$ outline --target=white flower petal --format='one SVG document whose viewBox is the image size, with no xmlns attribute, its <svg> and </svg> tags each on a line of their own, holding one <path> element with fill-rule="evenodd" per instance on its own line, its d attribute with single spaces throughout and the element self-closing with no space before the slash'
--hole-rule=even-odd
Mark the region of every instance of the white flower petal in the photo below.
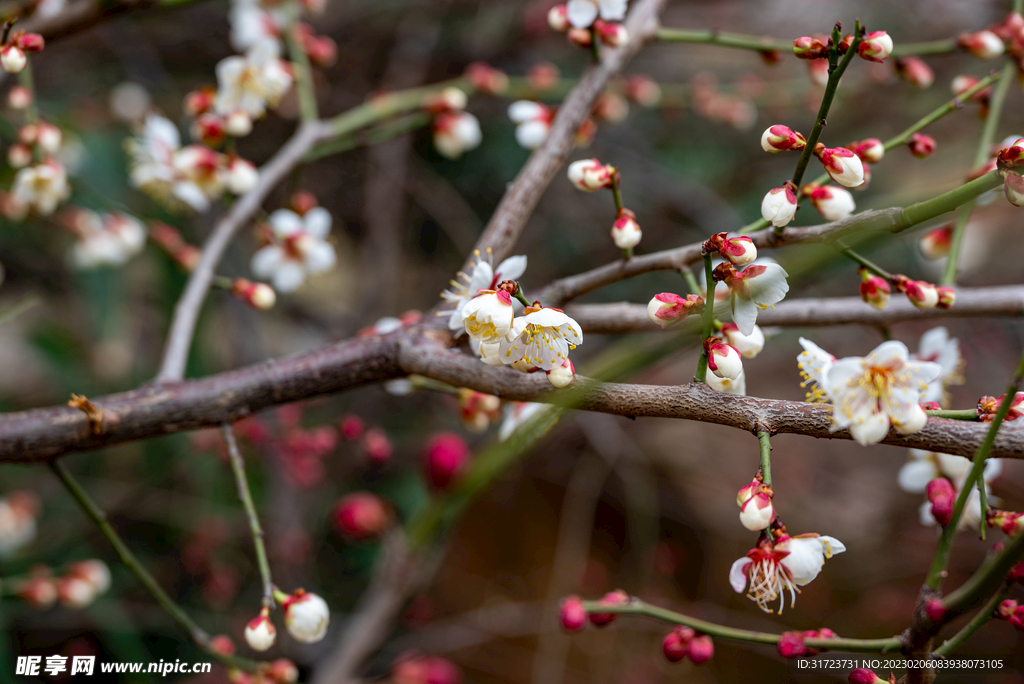
<svg viewBox="0 0 1024 684">
<path fill-rule="evenodd" d="M 303 217 L 304 228 L 307 233 L 312 236 L 322 240 L 327 238 L 330 233 L 332 224 L 332 218 L 330 213 L 322 207 L 314 207 L 307 212 Z"/>
<path fill-rule="evenodd" d="M 568 22 L 577 28 L 589 28 L 597 18 L 599 13 L 599 7 L 595 0 L 569 0 L 566 5 Z"/>
<path fill-rule="evenodd" d="M 747 581 L 747 577 L 745 571 L 747 566 L 752 563 L 750 558 L 745 556 L 738 559 L 732 564 L 729 575 L 729 580 L 732 587 L 736 593 L 742 593 L 746 587 Z"/>
</svg>

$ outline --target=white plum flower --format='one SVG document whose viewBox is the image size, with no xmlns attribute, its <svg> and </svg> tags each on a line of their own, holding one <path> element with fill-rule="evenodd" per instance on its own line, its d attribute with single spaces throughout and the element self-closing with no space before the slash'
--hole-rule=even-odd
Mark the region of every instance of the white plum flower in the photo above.
<svg viewBox="0 0 1024 684">
<path fill-rule="evenodd" d="M 466 331 L 472 339 L 485 343 L 502 342 L 512 329 L 514 313 L 510 294 L 504 290 L 481 290 L 477 295 L 463 306 L 461 315 L 462 323 Z"/>
<path fill-rule="evenodd" d="M 789 289 L 786 271 L 776 263 L 769 262 L 760 264 L 755 263 L 728 277 L 725 282 L 731 289 L 731 309 L 733 321 L 742 335 L 752 335 L 758 311 L 773 306 L 784 298 Z"/>
<path fill-rule="evenodd" d="M 825 377 L 828 371 L 836 360 L 834 356 L 824 350 L 808 339 L 801 337 L 799 341 L 804 350 L 797 356 L 798 366 L 802 380 L 801 386 L 806 388 L 809 382 L 813 384 L 807 393 L 807 401 L 818 402 L 828 399 L 825 389 Z"/>
<path fill-rule="evenodd" d="M 303 284 L 307 276 L 324 272 L 332 268 L 336 261 L 335 248 L 326 240 L 330 233 L 332 220 L 329 212 L 321 207 L 314 207 L 301 216 L 287 209 L 279 209 L 272 213 L 269 219 L 273 242 L 257 251 L 252 258 L 251 269 L 257 277 L 270 280 L 277 291 L 286 293 L 295 291 Z"/>
<path fill-rule="evenodd" d="M 743 356 L 747 358 L 755 358 L 763 349 L 765 342 L 765 336 L 762 330 L 758 326 L 754 326 L 752 332 L 748 335 L 742 334 L 734 323 L 724 323 L 722 327 L 721 331 L 728 344 L 734 348 Z"/>
<path fill-rule="evenodd" d="M 929 481 L 939 477 L 946 477 L 958 488 L 962 487 L 967 475 L 972 467 L 972 463 L 969 459 L 959 456 L 926 451 L 917 449 L 910 449 L 907 462 L 902 466 L 898 474 L 898 485 L 904 491 L 910 493 L 925 493 Z M 1002 460 L 997 458 L 987 458 L 983 471 L 983 479 L 985 483 L 990 483 L 1002 473 Z"/>
<path fill-rule="evenodd" d="M 731 586 L 738 594 L 747 589 L 747 596 L 766 612 L 773 612 L 768 605 L 779 599 L 779 614 L 784 606 L 785 592 L 789 590 L 792 608 L 795 603 L 795 597 L 799 587 L 807 584 L 817 577 L 823 567 L 825 560 L 846 550 L 844 545 L 834 537 L 809 533 L 793 536 L 782 534 L 774 543 L 765 534 L 756 547 L 732 564 L 729 576 Z"/>
<path fill-rule="evenodd" d="M 70 250 L 69 259 L 74 266 L 81 269 L 87 269 L 102 266 L 117 266 L 125 263 L 133 256 L 141 251 L 145 243 L 146 231 L 142 223 L 133 217 L 123 214 L 107 214 L 99 215 L 94 212 L 80 212 L 74 221 L 73 227 L 77 240 Z"/>
<path fill-rule="evenodd" d="M 620 21 L 624 19 L 628 0 L 569 0 L 566 5 L 566 13 L 569 23 L 576 28 L 589 28 L 599 17 L 606 21 Z"/>
<path fill-rule="evenodd" d="M 126 142 L 126 148 L 131 156 L 130 165 L 130 178 L 132 185 L 158 199 L 164 200 L 172 195 L 177 174 L 174 162 L 175 154 L 180 148 L 181 144 L 179 132 L 175 125 L 162 116 L 150 113 L 146 118 L 141 131 L 136 137 Z"/>
<path fill-rule="evenodd" d="M 582 331 L 578 323 L 559 309 L 528 307 L 524 311 L 524 315 L 514 320 L 510 331 L 505 339 L 500 340 L 499 356 L 503 363 L 512 364 L 524 359 L 532 365 L 545 371 L 551 371 L 562 366 L 567 359 L 569 351 L 583 342 Z"/>
<path fill-rule="evenodd" d="M 215 102 L 216 112 L 224 116 L 240 110 L 255 118 L 262 116 L 268 106 L 275 107 L 291 85 L 293 77 L 279 56 L 278 43 L 268 40 L 261 40 L 249 48 L 245 56 L 232 56 L 224 59 L 216 65 L 218 90 Z"/>
<path fill-rule="evenodd" d="M 208 210 L 211 202 L 220 197 L 227 186 L 230 177 L 225 157 L 211 148 L 201 145 L 190 145 L 175 152 L 173 160 L 175 176 L 171 191 L 173 197 L 183 202 L 196 211 L 203 212 Z"/>
<path fill-rule="evenodd" d="M 517 125 L 515 135 L 517 141 L 520 146 L 531 150 L 540 146 L 547 138 L 553 118 L 553 111 L 544 105 L 533 101 L 525 100 L 519 100 L 511 104 L 508 109 L 508 116 Z"/>
<path fill-rule="evenodd" d="M 39 214 L 45 216 L 51 215 L 59 204 L 70 195 L 71 190 L 64 167 L 54 159 L 50 158 L 36 165 L 20 169 L 15 176 L 12 189 L 12 193 L 16 201 L 34 210 Z"/>
<path fill-rule="evenodd" d="M 941 326 L 929 330 L 920 338 L 918 351 L 910 357 L 915 360 L 933 362 L 938 364 L 941 368 L 941 373 L 928 387 L 921 400 L 923 402 L 942 402 L 945 394 L 945 386 L 952 384 L 958 384 L 963 381 L 959 374 L 962 361 L 958 339 L 950 337 L 947 329 Z"/>
<path fill-rule="evenodd" d="M 293 22 L 297 15 L 296 7 L 297 3 L 264 2 L 260 0 L 233 0 L 229 15 L 231 45 L 235 50 L 244 51 L 262 41 L 279 42 L 284 29 Z"/>
<path fill-rule="evenodd" d="M 456 280 L 451 281 L 452 290 L 444 291 L 441 296 L 447 302 L 456 305 L 449 317 L 448 326 L 456 338 L 464 332 L 462 310 L 466 303 L 475 297 L 480 290 L 493 290 L 503 280 L 517 280 L 524 274 L 527 264 L 527 257 L 522 255 L 509 257 L 495 267 L 491 266 L 490 250 L 483 259 L 476 253 L 477 259 L 470 274 L 458 273 L 459 278 L 467 280 L 465 284 Z"/>
<path fill-rule="evenodd" d="M 831 365 L 826 374 L 824 389 L 833 405 L 833 430 L 848 428 L 854 439 L 862 445 L 878 443 L 887 435 L 891 424 L 902 434 L 910 434 L 922 430 L 928 417 L 919 404 L 928 386 L 941 372 L 941 367 L 935 363 L 911 360 L 906 346 L 900 341 L 888 341 L 883 343 L 865 357 L 844 358 Z"/>
</svg>

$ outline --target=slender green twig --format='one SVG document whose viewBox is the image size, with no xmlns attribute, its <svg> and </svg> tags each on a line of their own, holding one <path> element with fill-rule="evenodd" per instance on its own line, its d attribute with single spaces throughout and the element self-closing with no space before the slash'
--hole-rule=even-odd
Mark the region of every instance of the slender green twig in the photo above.
<svg viewBox="0 0 1024 684">
<path fill-rule="evenodd" d="M 381 124 L 375 127 L 362 130 L 354 134 L 335 138 L 315 146 L 302 158 L 306 163 L 330 155 L 339 154 L 366 145 L 375 145 L 392 139 L 428 125 L 432 118 L 429 114 L 422 112 L 417 112 Z"/>
<path fill-rule="evenodd" d="M 894 57 L 899 57 L 913 55 L 924 55 L 939 54 L 955 52 L 958 48 L 956 40 L 951 38 L 916 43 L 896 44 L 891 54 Z"/>
<path fill-rule="evenodd" d="M 763 52 L 768 51 L 791 52 L 793 48 L 793 42 L 771 38 L 709 30 L 695 30 L 672 28 L 660 28 L 657 34 L 657 40 L 663 42 L 705 44 Z"/>
<path fill-rule="evenodd" d="M 256 557 L 263 584 L 263 606 L 269 609 L 274 609 L 273 585 L 269 563 L 264 542 L 264 534 L 253 501 L 245 472 L 244 462 L 230 424 L 223 424 L 222 431 L 228 450 L 229 457 L 236 482 L 239 498 L 245 510 L 253 540 Z"/>
<path fill-rule="evenodd" d="M 772 486 L 771 469 L 771 464 L 770 457 L 771 453 L 770 434 L 766 431 L 759 431 L 758 435 L 760 450 L 760 467 L 764 484 L 770 487 Z"/>
<path fill-rule="evenodd" d="M 82 509 L 113 547 L 120 560 L 129 570 L 146 588 L 158 603 L 189 636 L 195 644 L 213 657 L 228 665 L 249 671 L 254 671 L 260 666 L 257 662 L 242 658 L 224 655 L 210 648 L 210 636 L 192 620 L 167 594 L 131 551 L 110 524 L 105 513 L 89 496 L 60 461 L 50 461 L 50 467 Z"/>
<path fill-rule="evenodd" d="M 688 266 L 681 266 L 680 272 L 687 284 L 690 293 L 700 295 L 702 291 L 698 284 L 696 279 L 690 267 Z"/>
<path fill-rule="evenodd" d="M 837 242 L 840 252 L 849 258 L 862 266 L 872 273 L 888 280 L 892 278 L 892 274 L 873 263 L 853 250 L 843 246 L 841 242 Z"/>
<path fill-rule="evenodd" d="M 702 343 L 710 337 L 713 330 L 715 293 L 716 283 L 713 277 L 712 260 L 711 254 L 704 254 L 704 265 L 706 284 L 705 308 L 703 312 Z M 705 382 L 708 365 L 708 353 L 706 345 L 702 345 L 702 349 L 694 381 L 700 383 Z"/>
<path fill-rule="evenodd" d="M 293 23 L 284 30 L 285 37 L 295 76 L 296 88 L 298 96 L 301 121 L 312 122 L 319 118 L 316 96 L 308 54 L 298 35 L 298 23 Z"/>
<path fill-rule="evenodd" d="M 933 653 L 938 656 L 945 656 L 954 652 L 961 646 L 984 624 L 993 618 L 993 613 L 1009 593 L 1013 585 L 1007 582 L 1000 591 L 996 592 L 971 620 L 968 624 L 940 646 Z"/>
<path fill-rule="evenodd" d="M 1003 68 L 999 83 L 995 86 L 989 109 L 976 152 L 972 169 L 977 169 L 984 165 L 990 156 L 990 149 L 993 144 L 1010 84 L 1017 67 L 1009 60 Z M 942 284 L 949 286 L 955 285 L 961 248 L 965 230 L 974 202 L 963 205 L 959 212 L 951 239 L 950 248 L 943 277 Z"/>
<path fill-rule="evenodd" d="M 1021 358 L 982 444 L 973 458 L 973 464 L 962 486 L 955 502 L 952 518 L 943 530 L 937 546 L 934 559 L 925 584 L 933 590 L 938 590 L 944 577 L 953 541 L 967 501 L 977 481 L 981 481 L 986 459 L 991 451 L 999 428 L 1009 411 L 1010 405 L 1024 377 L 1024 353 Z M 1024 540 L 1024 535 L 1019 536 Z"/>
<path fill-rule="evenodd" d="M 621 212 L 624 207 L 621 196 L 620 187 L 620 176 L 617 170 L 612 175 L 612 182 L 610 186 L 613 195 L 613 199 L 617 212 Z"/>
<path fill-rule="evenodd" d="M 971 409 L 949 410 L 944 409 L 942 410 L 930 410 L 925 412 L 930 416 L 956 420 L 974 421 L 978 420 L 976 409 Z"/>
<path fill-rule="evenodd" d="M 1005 581 L 1011 568 L 1019 562 L 1024 554 L 1024 534 L 1018 534 L 1010 539 L 1003 550 L 997 554 L 986 559 L 970 578 L 954 591 L 947 595 L 942 601 L 945 608 L 944 621 L 949 621 L 968 611 L 984 597 L 997 590 L 999 583 Z"/>
<path fill-rule="evenodd" d="M 688 626 L 701 633 L 715 637 L 762 644 L 777 645 L 782 635 L 732 628 L 705 621 L 649 604 L 633 597 L 628 603 L 613 605 L 595 601 L 584 601 L 584 607 L 588 612 L 639 615 L 650 617 L 673 624 Z M 897 636 L 888 638 L 866 640 L 858 639 L 804 639 L 804 644 L 809 648 L 854 652 L 875 653 L 884 653 L 899 650 L 903 644 Z"/>
</svg>

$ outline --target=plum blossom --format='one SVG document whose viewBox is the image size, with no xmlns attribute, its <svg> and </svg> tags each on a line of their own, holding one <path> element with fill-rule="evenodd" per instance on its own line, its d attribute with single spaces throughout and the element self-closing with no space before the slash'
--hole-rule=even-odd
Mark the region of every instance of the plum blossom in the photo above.
<svg viewBox="0 0 1024 684">
<path fill-rule="evenodd" d="M 566 4 L 566 16 L 569 22 L 573 27 L 585 29 L 589 27 L 599 18 L 608 21 L 619 21 L 624 19 L 628 0 L 569 0 Z"/>
<path fill-rule="evenodd" d="M 817 577 L 823 567 L 825 560 L 847 549 L 837 538 L 810 533 L 792 536 L 783 533 L 774 543 L 768 534 L 763 534 L 758 546 L 733 563 L 729 576 L 731 587 L 739 594 L 747 587 L 747 597 L 756 602 L 763 611 L 772 613 L 769 603 L 779 600 L 779 614 L 784 606 L 785 592 L 789 590 L 792 608 L 795 604 L 795 597 L 799 587 L 807 584 Z"/>
<path fill-rule="evenodd" d="M 856 187 L 864 183 L 865 175 L 863 162 L 855 153 L 845 148 L 826 148 L 820 144 L 815 150 L 815 154 L 820 160 L 829 176 L 836 182 L 846 187 Z"/>
<path fill-rule="evenodd" d="M 499 357 L 504 364 L 512 364 L 524 359 L 533 365 L 545 371 L 551 371 L 562 366 L 568 359 L 568 352 L 583 342 L 583 333 L 578 323 L 559 309 L 552 308 L 526 307 L 524 314 L 513 321 L 510 331 L 505 339 L 500 340 Z"/>
<path fill-rule="evenodd" d="M 778 187 L 769 191 L 762 200 L 761 209 L 763 219 L 776 227 L 783 227 L 793 220 L 798 207 L 796 195 L 790 187 Z"/>
<path fill-rule="evenodd" d="M 713 373 L 706 374 L 705 383 L 712 389 L 719 392 L 743 396 L 746 395 L 745 374 L 742 372 L 735 378 L 731 379 L 721 378 Z"/>
<path fill-rule="evenodd" d="M 507 280 L 518 280 L 523 274 L 527 266 L 527 257 L 522 255 L 507 258 L 494 268 L 491 263 L 491 254 L 489 249 L 485 258 L 480 258 L 479 252 L 476 255 L 477 259 L 469 275 L 460 272 L 457 277 L 466 280 L 465 284 L 456 280 L 451 281 L 452 290 L 447 290 L 441 295 L 444 300 L 455 305 L 449 318 L 448 328 L 457 337 L 464 333 L 462 311 L 467 302 L 474 298 L 480 290 L 494 290 L 498 283 Z"/>
<path fill-rule="evenodd" d="M 855 202 L 851 193 L 843 188 L 832 186 L 821 186 L 816 188 L 807 195 L 815 208 L 827 221 L 836 221 L 846 218 L 852 214 L 855 209 Z"/>
<path fill-rule="evenodd" d="M 101 215 L 91 211 L 82 211 L 77 213 L 71 226 L 77 239 L 68 256 L 70 262 L 77 268 L 86 269 L 102 266 L 117 266 L 123 264 L 136 254 L 141 251 L 145 243 L 146 231 L 142 223 L 133 217 L 118 213 Z"/>
<path fill-rule="evenodd" d="M 130 180 L 133 185 L 154 197 L 163 200 L 173 195 L 177 172 L 174 165 L 174 157 L 181 145 L 180 134 L 174 124 L 160 115 L 151 113 L 146 117 L 141 132 L 134 138 L 126 141 L 126 148 L 131 157 L 130 164 Z"/>
<path fill-rule="evenodd" d="M 947 478 L 958 488 L 962 486 L 972 466 L 972 462 L 964 457 L 915 449 L 909 449 L 908 460 L 900 469 L 897 479 L 900 489 L 909 493 L 924 493 L 928 483 L 934 479 L 941 477 Z M 986 484 L 995 480 L 1002 472 L 1002 459 L 990 458 L 985 461 L 983 479 Z"/>
<path fill-rule="evenodd" d="M 326 634 L 329 623 L 330 613 L 327 603 L 318 595 L 300 589 L 281 601 L 284 610 L 286 628 L 291 636 L 302 643 L 314 643 L 323 639 Z"/>
<path fill-rule="evenodd" d="M 754 358 L 760 353 L 764 346 L 765 342 L 765 336 L 763 332 L 759 327 L 755 325 L 750 335 L 743 335 L 734 323 L 724 323 L 721 331 L 727 343 L 734 348 L 743 356 L 747 358 Z"/>
<path fill-rule="evenodd" d="M 335 248 L 326 240 L 330 232 L 332 220 L 328 211 L 320 207 L 314 207 L 301 216 L 287 209 L 279 209 L 272 213 L 269 219 L 272 242 L 258 250 L 253 256 L 250 266 L 254 274 L 258 277 L 271 280 L 275 289 L 286 293 L 295 291 L 303 284 L 307 276 L 324 272 L 332 268 L 336 261 Z"/>
<path fill-rule="evenodd" d="M 835 362 L 836 358 L 808 339 L 801 337 L 799 341 L 804 350 L 797 356 L 798 366 L 802 380 L 801 386 L 806 388 L 808 384 L 812 385 L 807 393 L 807 401 L 814 402 L 821 402 L 827 399 L 825 388 L 825 377 L 831 367 Z"/>
<path fill-rule="evenodd" d="M 825 374 L 824 389 L 833 405 L 833 431 L 848 428 L 856 441 L 864 446 L 880 442 L 887 434 L 891 425 L 902 434 L 911 434 L 922 429 L 928 417 L 919 404 L 930 383 L 940 376 L 942 368 L 936 363 L 912 360 L 905 345 L 898 341 L 888 341 L 883 343 L 865 357 L 844 358 L 832 364 Z"/>
<path fill-rule="evenodd" d="M 234 50 L 243 51 L 262 41 L 278 42 L 286 26 L 293 22 L 296 14 L 295 3 L 275 3 L 262 0 L 233 0 L 229 13 L 229 21 L 231 26 L 230 41 Z"/>
<path fill-rule="evenodd" d="M 268 106 L 275 107 L 291 85 L 293 76 L 279 57 L 279 47 L 274 41 L 261 40 L 249 48 L 245 56 L 231 56 L 218 63 L 216 69 L 218 88 L 215 104 L 216 112 L 225 116 L 240 110 L 255 118 L 262 116 Z"/>
<path fill-rule="evenodd" d="M 519 100 L 511 104 L 508 109 L 508 116 L 517 125 L 515 135 L 517 142 L 520 146 L 531 150 L 540 146 L 546 139 L 550 129 L 554 114 L 552 109 L 542 104 L 527 100 Z"/>
<path fill-rule="evenodd" d="M 451 159 L 457 159 L 464 153 L 479 146 L 482 140 L 482 135 L 478 119 L 468 112 L 458 111 L 440 113 L 434 121 L 433 134 L 433 139 L 435 147 L 442 156 Z"/>
<path fill-rule="evenodd" d="M 920 401 L 925 402 L 942 402 L 945 395 L 945 387 L 952 384 L 962 384 L 960 373 L 962 362 L 958 339 L 950 337 L 946 328 L 941 326 L 929 330 L 921 338 L 917 352 L 911 355 L 911 359 L 937 363 L 941 368 L 941 374 L 929 384 Z"/>
<path fill-rule="evenodd" d="M 12 191 L 15 201 L 29 208 L 35 209 L 40 215 L 47 216 L 53 213 L 58 205 L 70 195 L 71 190 L 64 166 L 54 159 L 50 158 L 36 165 L 23 168 L 15 175 Z"/>
<path fill-rule="evenodd" d="M 768 262 L 758 264 L 757 262 L 727 277 L 725 281 L 731 290 L 730 306 L 733 320 L 742 335 L 752 335 L 758 311 L 773 306 L 784 298 L 789 289 L 786 272 L 778 263 Z"/>
<path fill-rule="evenodd" d="M 512 330 L 514 314 L 511 297 L 506 290 L 482 290 L 463 307 L 461 315 L 463 325 L 466 331 L 472 339 L 484 343 L 502 342 Z"/>
</svg>

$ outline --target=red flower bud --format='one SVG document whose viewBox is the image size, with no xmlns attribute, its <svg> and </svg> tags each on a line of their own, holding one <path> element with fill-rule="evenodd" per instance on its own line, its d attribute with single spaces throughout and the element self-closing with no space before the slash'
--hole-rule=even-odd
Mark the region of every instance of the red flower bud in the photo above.
<svg viewBox="0 0 1024 684">
<path fill-rule="evenodd" d="M 934 72 L 925 62 L 918 58 L 913 56 L 900 58 L 895 61 L 895 69 L 898 76 L 909 84 L 919 88 L 928 88 L 934 81 Z"/>
<path fill-rule="evenodd" d="M 700 635 L 691 640 L 689 647 L 689 658 L 695 664 L 703 664 L 712 658 L 714 654 L 714 645 L 711 637 L 707 635 Z"/>
<path fill-rule="evenodd" d="M 630 597 L 624 591 L 619 590 L 607 593 L 601 600 L 600 603 L 606 605 L 624 605 L 628 603 Z M 608 625 L 615 621 L 618 617 L 617 613 L 607 613 L 593 612 L 589 614 L 590 622 L 598 627 L 603 627 Z"/>
<path fill-rule="evenodd" d="M 39 52 L 43 50 L 45 46 L 45 40 L 42 35 L 33 33 L 28 33 L 21 36 L 17 39 L 17 45 L 26 52 Z"/>
<path fill-rule="evenodd" d="M 793 50 L 794 54 L 797 58 L 809 60 L 817 59 L 826 54 L 826 47 L 824 43 L 816 38 L 809 36 L 803 36 L 793 40 Z"/>
<path fill-rule="evenodd" d="M 951 482 L 945 478 L 936 478 L 929 482 L 926 488 L 927 497 L 931 504 L 931 513 L 937 522 L 944 527 L 950 524 L 952 518 L 954 501 L 956 493 Z"/>
<path fill-rule="evenodd" d="M 469 447 L 462 438 L 453 433 L 438 433 L 428 443 L 425 450 L 426 477 L 431 486 L 440 490 L 447 489 L 457 478 L 469 459 L 470 455 Z"/>
<path fill-rule="evenodd" d="M 945 614 L 946 609 L 941 600 L 936 598 L 932 598 L 926 602 L 924 609 L 927 616 L 930 621 L 937 624 L 941 622 Z"/>
<path fill-rule="evenodd" d="M 587 614 L 582 601 L 578 596 L 572 595 L 563 599 L 560 605 L 559 614 L 560 625 L 566 630 L 570 632 L 574 632 L 582 630 L 585 626 L 587 621 Z"/>
<path fill-rule="evenodd" d="M 358 541 L 376 537 L 388 527 L 391 521 L 391 516 L 385 504 L 378 496 L 365 492 L 357 492 L 343 497 L 335 506 L 332 516 L 333 523 L 338 532 L 349 539 Z"/>
<path fill-rule="evenodd" d="M 689 653 L 689 647 L 690 643 L 696 634 L 694 630 L 685 626 L 678 626 L 664 638 L 662 646 L 663 653 L 669 662 L 679 662 L 685 658 Z"/>
<path fill-rule="evenodd" d="M 909 140 L 907 144 L 912 154 L 916 157 L 921 158 L 925 158 L 932 155 L 935 151 L 936 147 L 936 141 L 930 136 L 919 133 L 914 133 Z"/>
<path fill-rule="evenodd" d="M 856 668 L 850 672 L 850 674 L 848 678 L 849 684 L 887 684 L 886 680 L 879 678 L 872 670 L 865 668 Z"/>
<path fill-rule="evenodd" d="M 351 414 L 347 414 L 341 417 L 339 425 L 340 434 L 346 439 L 351 440 L 357 440 L 363 435 L 364 427 L 363 421 L 358 416 Z"/>
<path fill-rule="evenodd" d="M 883 278 L 871 274 L 865 269 L 861 269 L 860 273 L 862 277 L 862 281 L 859 287 L 862 300 L 877 309 L 884 309 L 890 299 L 891 289 L 889 283 Z"/>
<path fill-rule="evenodd" d="M 804 635 L 800 632 L 783 632 L 777 645 L 777 649 L 780 655 L 785 658 L 794 658 L 803 656 L 807 653 L 807 649 L 804 644 Z"/>
</svg>

